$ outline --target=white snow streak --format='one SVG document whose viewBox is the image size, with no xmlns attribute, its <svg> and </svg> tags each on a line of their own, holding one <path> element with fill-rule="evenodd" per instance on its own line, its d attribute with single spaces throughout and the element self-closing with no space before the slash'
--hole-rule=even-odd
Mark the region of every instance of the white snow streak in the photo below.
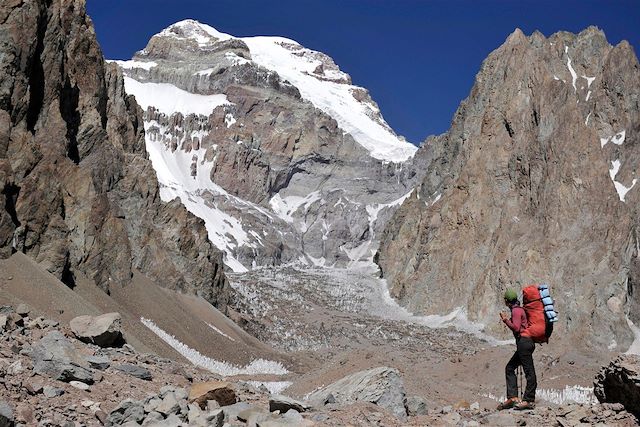
<svg viewBox="0 0 640 427">
<path fill-rule="evenodd" d="M 213 373 L 224 376 L 269 374 L 272 375 L 284 375 L 290 372 L 279 362 L 272 361 L 261 359 L 257 359 L 245 366 L 241 367 L 225 362 L 215 360 L 203 355 L 196 350 L 189 347 L 178 340 L 174 336 L 169 334 L 160 328 L 151 320 L 141 317 L 140 321 L 160 338 L 172 347 L 193 364 L 197 366 L 208 370 Z"/>
<path fill-rule="evenodd" d="M 577 76 L 577 75 L 571 64 L 571 60 L 567 55 L 567 66 L 572 77 L 572 83 L 575 93 L 577 90 L 576 84 Z"/>
<path fill-rule="evenodd" d="M 209 323 L 207 323 L 208 326 L 215 331 L 221 335 L 229 339 L 230 340 L 235 342 L 235 339 L 234 339 L 219 329 L 213 325 Z"/>
<path fill-rule="evenodd" d="M 631 354 L 640 355 L 640 330 L 627 316 L 626 320 L 629 327 L 633 333 L 635 338 L 633 342 L 625 354 Z"/>
</svg>

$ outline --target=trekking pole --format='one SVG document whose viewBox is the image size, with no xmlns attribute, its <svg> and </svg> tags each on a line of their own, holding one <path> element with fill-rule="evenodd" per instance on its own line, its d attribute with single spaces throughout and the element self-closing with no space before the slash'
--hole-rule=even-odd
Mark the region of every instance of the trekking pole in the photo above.
<svg viewBox="0 0 640 427">
<path fill-rule="evenodd" d="M 524 389 L 523 385 L 522 384 L 522 379 L 523 373 L 522 366 L 518 366 L 518 377 L 519 377 L 518 381 L 519 395 L 520 399 L 523 399 Z"/>
</svg>

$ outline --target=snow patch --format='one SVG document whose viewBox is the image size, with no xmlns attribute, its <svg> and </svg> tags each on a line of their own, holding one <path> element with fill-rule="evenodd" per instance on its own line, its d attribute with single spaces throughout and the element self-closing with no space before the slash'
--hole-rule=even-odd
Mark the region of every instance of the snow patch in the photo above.
<svg viewBox="0 0 640 427">
<path fill-rule="evenodd" d="M 227 128 L 231 127 L 236 121 L 235 117 L 230 113 L 226 113 L 224 121 Z"/>
<path fill-rule="evenodd" d="M 248 375 L 259 375 L 263 374 L 274 375 L 284 375 L 290 372 L 279 362 L 272 361 L 261 359 L 256 359 L 244 367 L 240 367 L 223 361 L 219 361 L 208 357 L 180 342 L 175 336 L 171 335 L 160 328 L 151 320 L 141 317 L 140 321 L 160 338 L 173 348 L 179 353 L 196 366 L 206 369 L 213 373 L 223 376 Z"/>
<path fill-rule="evenodd" d="M 582 76 L 582 77 L 587 80 L 587 88 L 590 88 L 591 85 L 596 78 L 597 77 L 589 77 L 585 75 Z"/>
<path fill-rule="evenodd" d="M 200 114 L 208 116 L 218 106 L 230 104 L 225 94 L 207 95 L 192 94 L 168 83 L 141 83 L 129 77 L 124 76 L 124 80 L 126 92 L 135 96 L 138 104 L 145 110 L 150 106 L 169 116 L 177 112 L 181 113 L 185 116 L 189 114 Z"/>
<path fill-rule="evenodd" d="M 568 384 L 563 390 L 553 389 L 540 389 L 536 390 L 536 397 L 558 405 L 569 403 L 575 403 L 587 405 L 594 405 L 598 403 L 597 399 L 593 393 L 593 388 L 575 385 L 570 386 Z M 481 395 L 501 403 L 507 399 L 504 395 L 498 397 L 490 393 L 486 393 Z"/>
<path fill-rule="evenodd" d="M 624 130 L 623 130 L 612 137 L 611 138 L 611 142 L 617 145 L 621 145 L 624 143 L 626 135 L 626 131 Z"/>
<path fill-rule="evenodd" d="M 634 178 L 630 187 L 627 187 L 621 183 L 615 180 L 615 177 L 620 169 L 621 163 L 618 159 L 611 162 L 613 166 L 609 170 L 610 177 L 613 182 L 620 199 L 623 202 L 625 202 L 625 198 L 627 193 L 634 187 L 637 182 L 637 178 Z"/>
<path fill-rule="evenodd" d="M 321 195 L 319 191 L 315 191 L 303 197 L 299 196 L 287 196 L 283 198 L 279 193 L 272 197 L 269 202 L 272 209 L 275 214 L 286 222 L 290 223 L 294 223 L 293 214 L 298 211 L 302 207 L 305 213 L 313 203 L 321 199 Z M 306 225 L 300 224 L 304 230 L 301 231 L 306 231 Z"/>
<path fill-rule="evenodd" d="M 106 60 L 106 62 L 115 63 L 119 66 L 124 69 L 143 69 L 148 71 L 152 68 L 158 65 L 156 62 L 150 61 L 123 60 Z"/>
<path fill-rule="evenodd" d="M 585 120 L 585 125 L 588 125 L 588 122 L 590 117 L 592 113 L 590 112 L 587 116 Z"/>
</svg>

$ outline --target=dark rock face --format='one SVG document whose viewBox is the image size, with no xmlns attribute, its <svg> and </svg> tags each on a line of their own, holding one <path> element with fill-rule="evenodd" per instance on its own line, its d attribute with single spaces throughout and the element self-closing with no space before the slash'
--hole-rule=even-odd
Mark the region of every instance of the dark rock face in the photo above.
<svg viewBox="0 0 640 427">
<path fill-rule="evenodd" d="M 606 366 L 601 369 L 594 382 L 594 393 L 601 403 L 618 403 L 624 405 L 626 410 L 640 417 L 640 356 L 634 355 L 621 355 Z"/>
<path fill-rule="evenodd" d="M 176 202 L 167 204 L 161 203 L 155 174 L 145 152 L 141 112 L 134 99 L 125 94 L 122 75 L 115 65 L 105 65 L 90 19 L 86 15 L 83 0 L 59 2 L 4 2 L 0 7 L 0 155 L 0 182 L 2 205 L 0 212 L 0 251 L 3 257 L 19 250 L 31 256 L 68 285 L 73 287 L 75 274 L 81 273 L 91 278 L 106 292 L 112 285 L 126 285 L 136 268 L 166 287 L 197 293 L 224 310 L 228 296 L 227 283 L 222 268 L 220 253 L 208 242 L 203 224 Z"/>
<path fill-rule="evenodd" d="M 628 306 L 637 306 L 637 226 L 639 189 L 635 188 L 639 127 L 640 68 L 632 49 L 626 42 L 612 48 L 601 31 L 591 27 L 578 35 L 560 32 L 547 39 L 538 32 L 528 37 L 518 30 L 484 61 L 469 97 L 460 106 L 447 133 L 427 140 L 416 155 L 416 161 L 423 161 L 427 171 L 424 181 L 389 222 L 376 258 L 395 298 L 417 313 L 447 313 L 462 305 L 470 319 L 493 325 L 505 287 L 540 282 L 550 282 L 562 318 L 555 335 L 568 334 L 588 345 L 626 348 L 633 340 L 624 316 Z"/>
</svg>

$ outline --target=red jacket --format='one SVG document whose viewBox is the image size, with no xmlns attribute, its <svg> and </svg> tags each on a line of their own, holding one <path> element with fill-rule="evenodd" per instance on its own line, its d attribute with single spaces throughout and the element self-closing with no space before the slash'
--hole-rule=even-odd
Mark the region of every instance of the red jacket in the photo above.
<svg viewBox="0 0 640 427">
<path fill-rule="evenodd" d="M 514 337 L 518 338 L 522 332 L 528 327 L 527 317 L 524 309 L 518 304 L 520 303 L 515 303 L 511 308 L 511 319 L 504 319 L 504 323 L 513 331 Z"/>
</svg>

